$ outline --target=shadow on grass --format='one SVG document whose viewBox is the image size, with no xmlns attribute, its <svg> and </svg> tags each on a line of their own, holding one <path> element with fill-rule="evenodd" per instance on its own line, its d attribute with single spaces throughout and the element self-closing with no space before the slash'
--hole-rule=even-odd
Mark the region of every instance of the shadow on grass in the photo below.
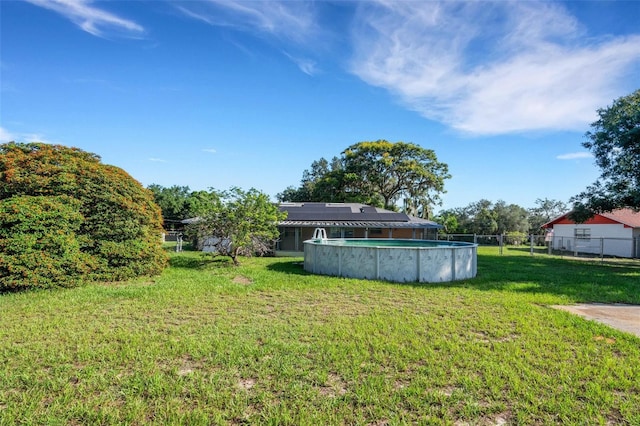
<svg viewBox="0 0 640 426">
<path fill-rule="evenodd" d="M 640 267 L 640 259 L 625 258 L 621 257 L 609 256 L 608 255 L 601 258 L 599 254 L 579 253 L 576 257 L 572 251 L 555 251 L 554 249 L 552 255 L 561 257 L 562 259 L 573 260 L 579 260 L 591 262 L 611 263 L 611 264 L 635 267 Z M 509 247 L 508 250 L 510 251 L 530 254 L 530 248 L 520 247 Z M 535 247 L 534 250 L 534 255 L 541 255 L 545 256 L 549 254 L 547 248 Z"/>
<path fill-rule="evenodd" d="M 483 290 L 502 290 L 525 293 L 540 294 L 549 294 L 567 296 L 579 302 L 623 303 L 640 304 L 640 267 L 636 265 L 587 262 L 583 260 L 551 258 L 531 256 L 495 256 L 478 254 L 478 270 L 476 278 L 453 283 L 427 284 L 431 286 L 458 286 Z"/>
<path fill-rule="evenodd" d="M 310 273 L 304 270 L 304 263 L 299 260 L 292 260 L 290 261 L 283 261 L 270 264 L 267 267 L 269 270 L 281 273 L 291 274 L 298 275 L 310 275 Z"/>
<path fill-rule="evenodd" d="M 170 267 L 174 268 L 191 269 L 204 269 L 210 267 L 226 267 L 233 266 L 233 262 L 230 258 L 222 257 L 212 257 L 197 251 L 196 254 L 188 255 L 175 255 L 170 257 L 169 262 Z"/>
<path fill-rule="evenodd" d="M 514 251 L 523 253 L 530 254 L 531 250 L 531 248 L 527 246 L 508 246 L 510 247 L 505 247 L 505 250 Z M 535 246 L 533 252 L 534 250 L 534 255 L 543 255 L 547 254 L 547 248 L 545 247 Z"/>
<path fill-rule="evenodd" d="M 169 259 L 169 263 L 170 267 L 174 268 L 193 269 L 198 269 L 202 268 L 204 264 L 203 259 L 194 257 L 174 256 Z"/>
<path fill-rule="evenodd" d="M 162 247 L 164 251 L 171 253 L 175 253 L 176 251 L 176 247 L 177 243 L 173 242 L 166 242 L 168 243 L 163 243 Z M 182 251 L 185 252 L 198 252 L 198 251 L 192 244 L 188 242 L 184 242 L 182 246 Z"/>
<path fill-rule="evenodd" d="M 578 302 L 622 303 L 633 304 L 640 304 L 640 266 L 632 264 L 590 262 L 566 258 L 552 258 L 540 256 L 516 255 L 488 255 L 478 254 L 478 272 L 476 278 L 467 280 L 443 283 L 403 283 L 397 285 L 408 285 L 426 289 L 436 287 L 459 287 L 490 291 L 509 291 L 519 293 L 544 294 L 566 296 Z M 269 270 L 287 274 L 312 275 L 304 270 L 302 261 L 278 261 L 267 266 Z"/>
</svg>

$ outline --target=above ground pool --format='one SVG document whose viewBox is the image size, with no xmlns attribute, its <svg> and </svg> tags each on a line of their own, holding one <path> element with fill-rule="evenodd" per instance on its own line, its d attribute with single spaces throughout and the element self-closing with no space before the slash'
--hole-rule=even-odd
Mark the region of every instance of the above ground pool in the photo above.
<svg viewBox="0 0 640 426">
<path fill-rule="evenodd" d="M 304 269 L 310 273 L 354 278 L 377 279 L 395 282 L 446 282 L 476 277 L 477 267 L 477 244 L 460 242 L 420 240 L 382 239 L 326 239 L 318 238 L 304 241 Z"/>
</svg>

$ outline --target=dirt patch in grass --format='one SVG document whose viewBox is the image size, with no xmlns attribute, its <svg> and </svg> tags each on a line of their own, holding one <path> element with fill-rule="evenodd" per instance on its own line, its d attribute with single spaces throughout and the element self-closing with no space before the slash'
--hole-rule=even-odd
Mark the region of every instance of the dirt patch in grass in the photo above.
<svg viewBox="0 0 640 426">
<path fill-rule="evenodd" d="M 342 378 L 338 375 L 334 373 L 328 374 L 327 380 L 324 386 L 319 386 L 319 393 L 324 396 L 334 398 L 337 396 L 345 395 L 347 393 L 346 384 Z"/>
<path fill-rule="evenodd" d="M 176 370 L 176 374 L 181 377 L 187 376 L 193 373 L 197 370 L 203 368 L 203 362 L 195 359 L 189 355 L 185 355 L 178 360 L 178 365 Z"/>
<path fill-rule="evenodd" d="M 249 390 L 253 388 L 254 387 L 256 383 L 256 379 L 252 378 L 241 378 L 238 382 L 238 387 L 245 390 Z"/>
<path fill-rule="evenodd" d="M 232 280 L 233 283 L 244 285 L 250 285 L 254 282 L 251 279 L 241 275 L 236 275 Z"/>
</svg>

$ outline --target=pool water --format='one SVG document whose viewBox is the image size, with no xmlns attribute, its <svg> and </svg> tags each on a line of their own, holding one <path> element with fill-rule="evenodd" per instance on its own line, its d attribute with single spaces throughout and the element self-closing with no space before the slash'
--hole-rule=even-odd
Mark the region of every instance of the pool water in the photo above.
<svg viewBox="0 0 640 426">
<path fill-rule="evenodd" d="M 463 242 L 437 241 L 429 240 L 417 240 L 395 239 L 314 239 L 315 243 L 332 245 L 366 247 L 441 247 L 464 246 L 468 244 Z"/>
</svg>

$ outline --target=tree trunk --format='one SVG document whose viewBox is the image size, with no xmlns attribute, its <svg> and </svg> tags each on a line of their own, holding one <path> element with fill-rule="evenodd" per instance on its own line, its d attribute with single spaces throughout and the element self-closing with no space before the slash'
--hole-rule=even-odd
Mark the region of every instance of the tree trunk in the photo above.
<svg viewBox="0 0 640 426">
<path fill-rule="evenodd" d="M 234 264 L 234 266 L 239 266 L 238 255 L 238 249 L 235 248 L 231 250 L 229 255 L 230 255 Z"/>
</svg>

